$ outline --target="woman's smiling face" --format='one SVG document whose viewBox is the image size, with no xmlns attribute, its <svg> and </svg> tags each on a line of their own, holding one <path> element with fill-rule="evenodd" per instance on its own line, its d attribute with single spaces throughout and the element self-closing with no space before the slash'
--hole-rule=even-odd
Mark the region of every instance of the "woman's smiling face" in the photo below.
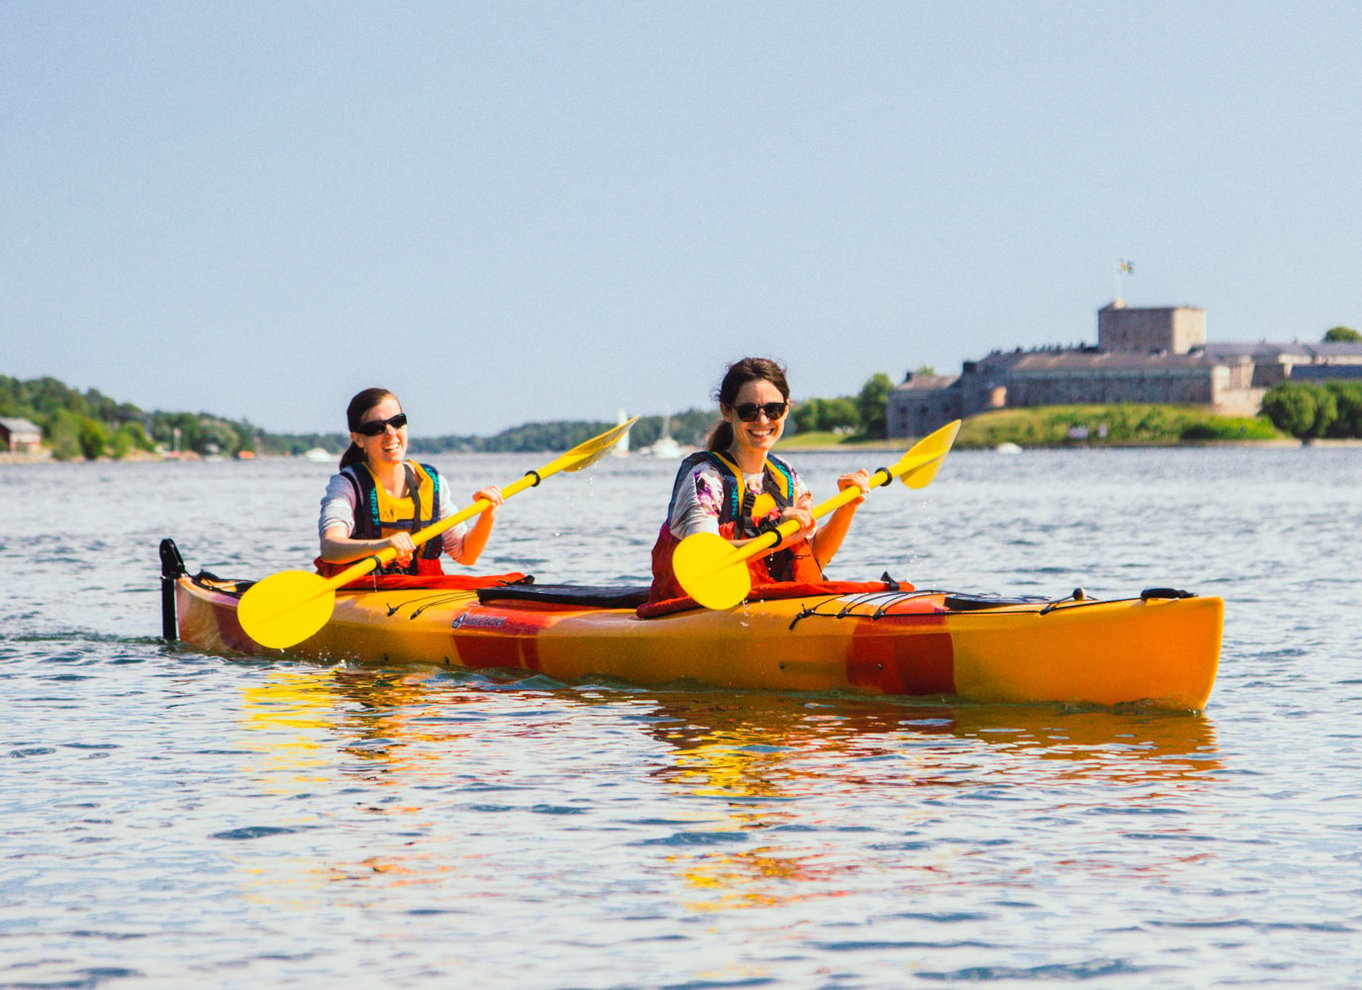
<svg viewBox="0 0 1362 990">
<path fill-rule="evenodd" d="M 386 424 L 382 433 L 371 437 L 357 432 L 351 432 L 352 440 L 360 447 L 369 463 L 376 467 L 382 464 L 401 464 L 405 458 L 408 436 L 406 424 L 398 429 Z M 395 397 L 387 396 L 363 414 L 361 423 L 384 421 L 403 412 Z"/>
<path fill-rule="evenodd" d="M 766 379 L 754 379 L 743 384 L 736 394 L 733 404 L 722 406 L 722 414 L 733 430 L 735 452 L 740 454 L 745 451 L 765 457 L 781 437 L 786 417 L 785 412 L 775 420 L 768 419 L 764 411 L 760 411 L 753 421 L 745 421 L 736 413 L 736 408 L 749 403 L 761 406 L 771 403 L 784 403 L 786 399 L 777 386 Z"/>
</svg>

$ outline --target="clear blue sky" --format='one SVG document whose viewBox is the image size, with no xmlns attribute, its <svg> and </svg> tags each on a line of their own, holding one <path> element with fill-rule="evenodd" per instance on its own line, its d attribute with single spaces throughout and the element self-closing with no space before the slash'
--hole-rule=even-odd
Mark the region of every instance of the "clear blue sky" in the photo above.
<svg viewBox="0 0 1362 990">
<path fill-rule="evenodd" d="M 1116 294 L 1119 259 L 1137 263 L 1123 290 L 1131 305 L 1202 305 L 1211 340 L 1317 340 L 1330 325 L 1362 326 L 1362 82 L 1362 17 L 1355 2 L 1223 2 L 717 3 L 3 2 L 0 17 L 0 375 L 56 378 L 152 409 L 211 411 L 279 431 L 340 430 L 349 395 L 377 383 L 401 394 L 417 435 L 485 433 L 533 419 L 602 418 L 704 406 L 726 361 L 750 352 L 787 361 L 796 397 L 854 393 L 869 375 L 930 365 L 945 373 L 993 348 L 1095 340 L 1095 311 Z"/>
</svg>

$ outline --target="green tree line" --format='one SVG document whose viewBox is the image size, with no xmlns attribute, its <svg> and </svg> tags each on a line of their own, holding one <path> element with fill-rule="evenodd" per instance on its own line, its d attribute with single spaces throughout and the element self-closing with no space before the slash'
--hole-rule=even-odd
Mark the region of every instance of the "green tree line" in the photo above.
<svg viewBox="0 0 1362 990">
<path fill-rule="evenodd" d="M 344 433 L 272 434 L 244 421 L 235 421 L 205 413 L 146 411 L 93 390 L 80 391 L 48 377 L 28 381 L 0 375 L 0 416 L 28 418 L 42 430 L 44 443 L 58 459 L 124 458 L 136 451 L 175 450 L 231 456 L 244 452 L 295 456 L 318 447 L 339 455 L 349 440 Z M 1279 430 L 1301 439 L 1362 437 L 1362 382 L 1284 383 L 1270 388 L 1263 401 L 1262 414 Z M 887 397 L 894 384 L 888 376 L 879 372 L 867 380 L 857 394 L 830 398 L 814 397 L 794 403 L 789 433 L 836 432 L 858 439 L 877 439 L 886 436 Z M 531 422 L 488 436 L 413 437 L 412 453 L 426 455 L 450 452 L 537 452 L 568 449 L 609 428 L 608 421 Z M 630 444 L 636 448 L 651 445 L 666 433 L 684 445 L 701 446 L 718 417 L 713 409 L 690 409 L 676 415 L 641 417 L 631 431 Z M 1141 410 L 1138 422 L 1125 423 L 1121 406 L 1105 415 L 1114 433 L 1139 438 L 1167 424 L 1146 421 L 1166 415 L 1156 410 Z M 1180 424 L 1181 439 L 1206 439 L 1192 429 Z M 1253 432 L 1237 421 L 1232 434 L 1245 439 Z M 1346 328 L 1336 328 L 1335 339 L 1347 339 Z"/>
<path fill-rule="evenodd" d="M 317 447 L 339 455 L 349 440 L 344 433 L 272 434 L 244 420 L 236 421 L 206 413 L 145 411 L 133 404 L 114 400 L 93 389 L 81 391 L 50 377 L 26 380 L 0 375 L 0 416 L 28 418 L 41 429 L 44 443 L 58 460 L 124 458 L 135 452 L 176 451 L 233 456 L 246 452 L 273 455 L 298 455 Z M 794 403 L 789 433 L 831 431 L 862 438 L 885 437 L 887 396 L 894 385 L 888 376 L 880 372 L 869 378 L 857 394 L 830 398 L 811 398 Z M 428 455 L 449 452 L 535 452 L 566 449 L 593 437 L 613 425 L 603 421 L 529 422 L 489 436 L 456 435 L 412 438 L 411 448 L 414 454 Z M 714 409 L 689 409 L 675 415 L 641 417 L 631 431 L 630 442 L 635 448 L 649 446 L 666 434 L 684 445 L 701 446 L 718 417 Z"/>
<path fill-rule="evenodd" d="M 877 373 L 868 378 L 858 393 L 831 398 L 811 398 L 796 402 L 792 414 L 797 432 L 803 433 L 824 431 L 846 434 L 857 439 L 883 439 L 887 434 L 887 401 L 894 384 L 887 374 Z M 919 369 L 924 373 L 931 373 L 931 369 Z"/>
<path fill-rule="evenodd" d="M 1275 385 L 1267 391 L 1262 402 L 1262 413 L 1280 430 L 1302 440 L 1325 438 L 1362 438 L 1362 381 L 1332 381 L 1319 384 L 1287 381 Z"/>
<path fill-rule="evenodd" d="M 44 444 L 61 460 L 94 459 L 101 457 L 125 458 L 135 451 L 153 452 L 158 444 L 167 449 L 229 455 L 256 450 L 259 438 L 269 436 L 247 422 L 236 422 L 205 413 L 145 411 L 133 404 L 114 400 L 93 389 L 81 392 L 51 377 L 27 380 L 0 375 L 0 416 L 26 418 L 41 429 Z"/>
<path fill-rule="evenodd" d="M 50 377 L 24 381 L 0 375 L 0 416 L 27 418 L 41 429 L 46 444 L 59 459 L 93 458 L 106 455 L 124 456 L 133 449 L 150 450 L 154 446 L 146 432 L 143 412 L 129 403 L 120 403 L 94 390 L 79 392 Z"/>
<path fill-rule="evenodd" d="M 823 431 L 844 433 L 859 438 L 884 438 L 887 427 L 887 398 L 894 384 L 886 374 L 878 373 L 867 380 L 857 395 L 832 398 L 813 398 L 794 402 L 787 434 Z M 606 430 L 613 424 L 602 421 L 528 422 L 488 437 L 468 436 L 412 437 L 409 446 L 414 454 L 430 455 L 451 452 L 537 452 L 570 448 Z M 641 416 L 630 430 L 629 443 L 635 449 L 650 446 L 667 434 L 683 445 L 702 447 L 710 430 L 719 420 L 717 409 L 689 409 L 669 416 Z"/>
</svg>

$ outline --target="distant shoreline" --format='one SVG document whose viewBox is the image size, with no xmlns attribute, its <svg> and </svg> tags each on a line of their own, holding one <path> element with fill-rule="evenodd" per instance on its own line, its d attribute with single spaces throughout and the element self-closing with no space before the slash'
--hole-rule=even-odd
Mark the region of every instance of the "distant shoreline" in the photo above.
<svg viewBox="0 0 1362 990">
<path fill-rule="evenodd" d="M 1089 442 L 1077 441 L 1061 443 L 1021 445 L 1021 451 L 1081 450 L 1096 451 L 1143 449 L 1270 448 L 1362 448 L 1362 439 L 1331 439 L 1326 438 L 1303 443 L 1294 439 L 1265 439 L 1182 441 L 1170 443 L 1140 442 Z M 60 461 L 50 456 L 38 457 L 0 453 L 0 466 L 29 466 L 57 464 L 104 464 L 108 465 L 162 463 L 212 463 L 219 459 L 206 459 L 197 455 L 174 458 L 145 455 L 120 459 L 102 458 L 95 461 L 78 460 Z M 901 453 L 912 445 L 912 437 L 896 442 L 862 442 L 843 444 L 815 444 L 801 445 L 796 442 L 778 444 L 777 451 L 783 454 L 862 453 Z M 305 461 L 301 455 L 259 455 L 241 462 L 262 461 Z M 985 446 L 956 447 L 957 454 L 996 453 L 995 447 Z M 452 451 L 437 455 L 441 457 L 490 456 L 487 452 Z M 237 462 L 237 458 L 221 458 L 220 462 Z"/>
<path fill-rule="evenodd" d="M 1208 448 L 1230 447 L 1237 448 L 1354 447 L 1362 447 L 1362 439 L 1345 438 L 1337 439 L 1330 438 L 1314 440 L 1307 443 L 1291 438 L 1272 439 L 1218 440 L 1192 440 L 1163 443 L 1140 441 L 1075 441 L 1034 444 L 1018 444 L 1023 451 L 1056 450 L 1093 450 Z M 874 442 L 841 444 L 804 444 L 780 442 L 777 452 L 810 453 L 850 451 L 881 452 L 902 452 L 912 445 L 914 438 L 906 438 L 896 443 Z M 964 446 L 957 444 L 954 453 L 995 452 L 995 446 L 973 445 Z"/>
</svg>

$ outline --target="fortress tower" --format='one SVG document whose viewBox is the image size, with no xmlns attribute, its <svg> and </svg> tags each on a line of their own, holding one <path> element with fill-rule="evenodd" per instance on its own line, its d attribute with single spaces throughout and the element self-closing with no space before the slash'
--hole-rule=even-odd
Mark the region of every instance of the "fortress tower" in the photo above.
<svg viewBox="0 0 1362 990">
<path fill-rule="evenodd" d="M 1123 352 L 1184 354 L 1206 342 L 1205 309 L 1184 306 L 1160 308 L 1127 308 L 1122 300 L 1118 299 L 1098 312 L 1098 346 L 1101 351 Z"/>
</svg>

